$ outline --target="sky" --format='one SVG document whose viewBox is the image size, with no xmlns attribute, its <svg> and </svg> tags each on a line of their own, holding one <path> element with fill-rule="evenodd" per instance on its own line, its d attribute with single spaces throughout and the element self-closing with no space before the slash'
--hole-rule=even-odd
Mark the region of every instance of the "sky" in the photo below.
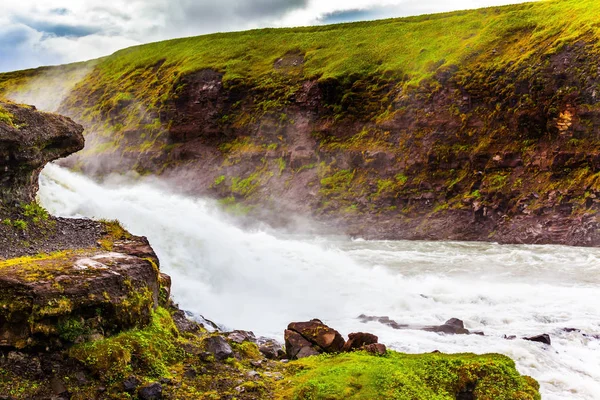
<svg viewBox="0 0 600 400">
<path fill-rule="evenodd" d="M 168 39 L 216 32 L 233 31 L 267 27 L 301 26 L 386 18 L 517 3 L 525 0 L 217 0 L 0 0 L 0 72 L 93 59 L 110 54 L 117 50 L 134 45 Z"/>
</svg>

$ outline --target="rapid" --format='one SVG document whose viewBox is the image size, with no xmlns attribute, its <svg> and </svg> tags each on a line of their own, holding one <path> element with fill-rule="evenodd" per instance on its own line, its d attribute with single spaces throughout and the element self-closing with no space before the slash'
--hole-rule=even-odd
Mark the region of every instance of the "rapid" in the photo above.
<svg viewBox="0 0 600 400">
<path fill-rule="evenodd" d="M 318 318 L 344 334 L 359 331 L 373 332 L 392 349 L 404 352 L 419 353 L 437 350 L 444 352 L 502 353 L 514 359 L 520 372 L 534 377 L 540 382 L 543 399 L 600 399 L 600 336 L 600 306 L 600 249 L 551 246 L 501 245 L 489 243 L 380 241 L 353 240 L 343 237 L 293 236 L 266 230 L 247 231 L 238 227 L 210 201 L 172 194 L 157 182 L 119 178 L 99 184 L 81 175 L 49 164 L 41 175 L 39 196 L 41 204 L 58 216 L 118 219 L 134 234 L 147 236 L 161 260 L 161 269 L 173 277 L 173 296 L 181 308 L 210 319 L 228 328 L 251 330 L 257 334 L 282 339 L 284 329 L 290 321 Z M 356 317 L 361 314 L 388 317 L 398 322 L 419 325 L 440 324 L 453 317 L 462 319 L 468 329 L 484 331 L 486 336 L 446 336 L 418 330 L 396 330 L 377 322 L 361 323 Z M 526 341 L 519 338 L 544 333 L 551 334 L 552 347 Z M 517 340 L 506 340 L 503 335 L 517 335 Z"/>
</svg>

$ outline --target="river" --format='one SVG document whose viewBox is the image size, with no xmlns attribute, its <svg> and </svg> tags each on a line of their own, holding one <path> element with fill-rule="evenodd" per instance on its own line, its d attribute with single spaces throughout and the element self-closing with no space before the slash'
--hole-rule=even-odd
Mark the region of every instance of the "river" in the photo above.
<svg viewBox="0 0 600 400">
<path fill-rule="evenodd" d="M 54 214 L 61 216 L 118 219 L 134 234 L 147 236 L 161 260 L 161 270 L 173 277 L 173 297 L 182 308 L 234 329 L 253 330 L 256 334 L 282 339 L 284 329 L 290 321 L 318 318 L 345 334 L 357 331 L 372 332 L 391 348 L 402 352 L 501 353 L 514 359 L 520 372 L 534 377 L 541 383 L 543 399 L 600 399 L 600 339 L 589 336 L 600 333 L 600 249 L 556 246 L 502 245 L 490 243 L 383 241 L 369 241 L 339 237 L 292 236 L 266 230 L 246 231 L 238 227 L 209 200 L 191 198 L 173 194 L 155 180 L 135 181 L 121 177 L 99 184 L 83 176 L 50 164 L 41 175 L 39 196 L 43 205 Z M 485 331 L 485 336 L 468 335 L 448 336 L 417 330 L 396 330 L 377 322 L 361 323 L 356 317 L 361 314 L 388 317 L 398 322 L 420 325 L 440 324 L 453 317 L 464 319 L 467 329 Z M 551 347 L 529 341 L 504 339 L 504 334 L 522 337 L 550 333 L 553 342 Z M 574 328 L 580 331 L 567 331 L 563 328 Z"/>
</svg>

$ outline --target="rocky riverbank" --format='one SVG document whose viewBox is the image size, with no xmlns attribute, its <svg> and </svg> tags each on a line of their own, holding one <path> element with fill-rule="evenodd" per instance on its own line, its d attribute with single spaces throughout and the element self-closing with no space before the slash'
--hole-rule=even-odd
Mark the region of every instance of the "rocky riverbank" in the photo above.
<svg viewBox="0 0 600 400">
<path fill-rule="evenodd" d="M 40 112 L 31 107 L 0 102 L 0 154 L 4 154 L 1 199 L 0 250 L 0 400 L 126 399 L 360 399 L 383 398 L 512 399 L 540 399 L 538 384 L 532 378 L 519 376 L 511 359 L 498 355 L 405 355 L 389 351 L 373 334 L 353 332 L 347 340 L 338 332 L 318 320 L 291 323 L 285 333 L 286 349 L 272 339 L 255 337 L 251 332 L 211 332 L 191 319 L 171 301 L 170 293 L 171 279 L 160 272 L 160 262 L 147 240 L 130 234 L 114 221 L 65 220 L 51 217 L 34 200 L 39 172 L 46 163 L 76 151 L 83 146 L 82 127 L 65 118 Z"/>
</svg>

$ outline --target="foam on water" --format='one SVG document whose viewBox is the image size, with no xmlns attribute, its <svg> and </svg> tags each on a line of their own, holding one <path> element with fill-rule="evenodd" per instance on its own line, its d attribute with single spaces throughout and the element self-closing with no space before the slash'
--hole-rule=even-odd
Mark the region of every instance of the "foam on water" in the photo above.
<svg viewBox="0 0 600 400">
<path fill-rule="evenodd" d="M 181 307 L 232 328 L 252 330 L 257 334 L 280 338 L 289 321 L 319 318 L 342 332 L 369 331 L 378 335 L 381 341 L 400 351 L 415 353 L 437 350 L 448 352 L 503 353 L 514 359 L 520 372 L 540 380 L 544 399 L 600 399 L 600 341 L 584 334 L 600 334 L 600 310 L 596 302 L 600 293 L 600 250 L 557 246 L 502 246 L 495 244 L 448 242 L 394 242 L 284 236 L 271 232 L 245 231 L 230 223 L 209 201 L 174 195 L 154 183 L 118 181 L 101 185 L 77 174 L 50 164 L 41 177 L 40 200 L 55 215 L 119 219 L 131 232 L 148 237 L 160 258 L 162 270 L 172 276 L 174 297 Z M 355 318 L 360 314 L 387 316 L 399 322 L 421 325 L 439 324 L 452 317 L 463 319 L 468 329 L 485 331 L 486 336 L 446 336 L 415 330 L 399 331 L 375 322 L 363 324 Z M 521 340 L 504 340 L 503 335 L 529 336 L 549 332 L 553 341 L 552 347 Z M 567 332 L 563 328 L 576 328 L 582 331 Z"/>
</svg>

